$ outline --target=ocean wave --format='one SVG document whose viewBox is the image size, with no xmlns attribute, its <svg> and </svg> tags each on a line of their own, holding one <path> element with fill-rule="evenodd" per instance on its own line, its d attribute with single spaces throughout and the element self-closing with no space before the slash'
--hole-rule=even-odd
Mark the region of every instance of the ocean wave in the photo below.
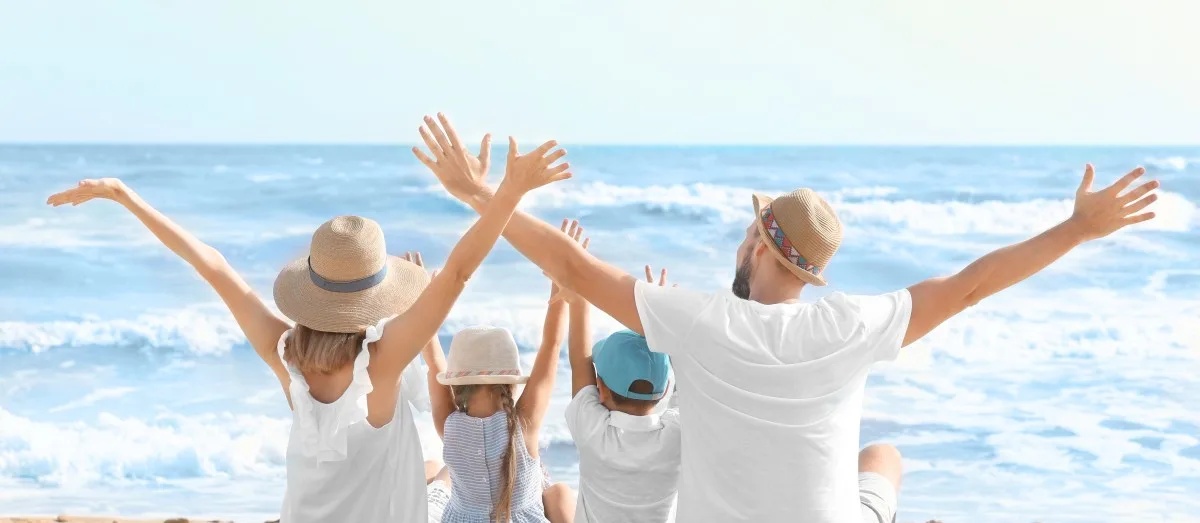
<svg viewBox="0 0 1200 523">
<path fill-rule="evenodd" d="M 990 200 L 980 201 L 928 201 L 888 198 L 899 192 L 889 187 L 844 188 L 822 193 L 847 226 L 868 229 L 938 235 L 990 234 L 999 235 L 1036 234 L 1070 216 L 1074 199 L 1038 199 L 1014 202 Z M 690 216 L 701 210 L 722 224 L 740 224 L 752 218 L 750 196 L 756 192 L 748 188 L 705 184 L 637 187 L 591 183 L 560 187 L 552 186 L 529 194 L 522 203 L 526 208 L 543 210 L 576 207 L 638 206 L 647 211 L 673 213 Z M 1197 206 L 1178 193 L 1159 190 L 1159 200 L 1146 210 L 1157 212 L 1157 218 L 1138 227 L 1147 230 L 1187 232 L 1197 219 Z"/>
<path fill-rule="evenodd" d="M 1145 159 L 1145 163 L 1153 168 L 1164 171 L 1182 171 L 1187 170 L 1190 166 L 1200 164 L 1200 157 L 1169 156 L 1167 157 L 1149 157 Z"/>
<path fill-rule="evenodd" d="M 163 412 L 146 418 L 122 417 L 105 412 L 97 413 L 93 422 L 52 423 L 19 416 L 0 407 L 0 478 L 16 478 L 51 486 L 71 486 L 141 481 L 153 484 L 161 480 L 204 478 L 262 478 L 283 481 L 291 417 L 222 413 L 209 413 L 192 416 Z M 418 413 L 415 421 L 424 456 L 431 460 L 440 457 L 442 446 L 428 413 Z"/>
<path fill-rule="evenodd" d="M 146 480 L 203 477 L 282 476 L 290 423 L 288 419 L 246 415 L 210 414 L 193 417 L 163 414 L 149 420 L 123 418 L 107 413 L 98 413 L 95 423 L 48 423 L 21 417 L 0 407 L 0 476 L 16 477 L 52 485 L 68 485 L 121 480 Z"/>
<path fill-rule="evenodd" d="M 76 321 L 60 321 L 38 322 L 0 321 L 0 348 L 26 350 L 40 352 L 56 347 L 121 347 L 167 349 L 185 351 L 197 354 L 220 354 L 229 352 L 234 346 L 245 342 L 244 336 L 230 314 L 216 306 L 199 306 L 161 313 L 146 313 L 131 319 L 87 319 Z"/>
</svg>

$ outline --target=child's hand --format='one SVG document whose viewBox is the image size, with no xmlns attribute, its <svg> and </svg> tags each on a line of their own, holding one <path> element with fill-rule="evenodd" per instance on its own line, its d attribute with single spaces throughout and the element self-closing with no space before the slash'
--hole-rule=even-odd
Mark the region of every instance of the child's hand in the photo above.
<svg viewBox="0 0 1200 523">
<path fill-rule="evenodd" d="M 655 283 L 653 276 L 652 270 L 650 265 L 645 265 L 645 273 L 647 282 L 653 284 Z M 663 268 L 661 271 L 658 283 L 659 286 L 665 286 L 667 277 L 667 269 Z M 672 284 L 672 287 L 678 287 L 678 284 Z"/>
<path fill-rule="evenodd" d="M 586 301 L 576 293 L 560 286 L 552 280 L 550 303 L 562 301 L 574 306 L 585 305 Z M 579 224 L 578 220 L 569 220 L 564 218 L 562 223 L 561 230 L 570 237 L 579 242 L 584 230 Z M 584 238 L 581 244 L 582 248 L 586 250 L 589 246 L 590 242 L 590 238 Z M 551 277 L 548 274 L 544 273 L 547 277 Z"/>
</svg>

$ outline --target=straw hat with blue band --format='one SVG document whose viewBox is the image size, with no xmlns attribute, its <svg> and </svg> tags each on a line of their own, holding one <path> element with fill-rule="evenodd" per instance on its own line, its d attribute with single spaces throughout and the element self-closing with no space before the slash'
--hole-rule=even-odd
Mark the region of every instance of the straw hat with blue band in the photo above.
<svg viewBox="0 0 1200 523">
<path fill-rule="evenodd" d="M 842 242 L 843 227 L 832 207 L 812 189 L 802 188 L 774 199 L 757 193 L 752 196 L 758 230 L 763 240 L 767 242 L 773 255 L 791 272 L 803 281 L 818 286 L 827 285 L 823 273 Z"/>
<path fill-rule="evenodd" d="M 650 350 L 644 337 L 628 330 L 623 330 L 614 333 L 596 344 L 593 349 L 593 362 L 598 376 L 608 388 L 618 395 L 633 399 L 654 401 L 662 399 L 668 391 L 671 373 L 670 359 L 665 353 L 657 353 Z M 629 390 L 632 384 L 640 379 L 652 384 L 652 393 L 637 393 Z"/>
<path fill-rule="evenodd" d="M 313 233 L 309 257 L 296 260 L 285 266 L 276 279 L 273 292 L 276 305 L 285 316 L 299 324 L 318 331 L 345 333 L 358 333 L 382 319 L 402 313 L 410 307 L 428 284 L 430 278 L 423 268 L 401 258 L 387 255 L 382 228 L 372 220 L 355 216 L 341 216 L 324 223 Z"/>
</svg>

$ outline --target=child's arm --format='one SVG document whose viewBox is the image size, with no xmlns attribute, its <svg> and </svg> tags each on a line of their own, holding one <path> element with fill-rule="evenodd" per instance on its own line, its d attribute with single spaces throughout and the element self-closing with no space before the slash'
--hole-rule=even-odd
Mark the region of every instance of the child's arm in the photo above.
<svg viewBox="0 0 1200 523">
<path fill-rule="evenodd" d="M 572 398 L 584 387 L 596 385 L 596 377 L 592 359 L 592 337 L 590 321 L 591 308 L 589 303 L 578 294 L 564 288 L 559 291 L 559 297 L 570 305 L 570 319 L 568 343 L 569 356 L 572 378 Z M 590 239 L 585 239 L 581 246 L 586 250 L 590 244 Z"/>
<path fill-rule="evenodd" d="M 550 299 L 544 324 L 542 341 L 527 383 L 517 403 L 517 412 L 525 423 L 527 444 L 534 453 L 540 428 L 549 405 L 556 375 L 561 348 L 566 336 L 568 304 L 564 301 L 554 299 L 560 292 L 559 287 L 552 282 Z M 578 239 L 584 230 L 575 222 L 571 223 L 569 232 L 567 220 L 563 220 L 562 231 Z"/>
<path fill-rule="evenodd" d="M 442 438 L 446 420 L 455 409 L 451 387 L 438 383 L 437 378 L 438 374 L 446 371 L 447 365 L 442 347 L 436 333 L 423 348 L 421 354 L 427 366 L 427 384 L 431 405 L 432 417 L 437 434 Z M 418 252 L 406 254 L 405 258 L 424 268 L 422 255 Z M 430 277 L 436 277 L 438 271 L 434 269 Z"/>
<path fill-rule="evenodd" d="M 290 377 L 276 350 L 279 339 L 289 327 L 288 322 L 276 314 L 253 290 L 216 249 L 204 243 L 151 206 L 118 179 L 82 180 L 77 187 L 51 196 L 46 203 L 55 206 L 68 204 L 76 205 L 98 198 L 113 200 L 126 208 L 165 246 L 193 267 L 200 276 L 216 291 L 234 317 L 250 344 L 272 370 L 281 384 L 290 404 L 289 386 Z"/>
<path fill-rule="evenodd" d="M 440 384 L 437 380 L 437 375 L 445 371 L 447 367 L 442 347 L 436 334 L 426 345 L 422 351 L 422 355 L 428 367 L 428 384 L 431 402 L 431 407 L 434 425 L 439 437 L 443 436 L 446 419 L 455 409 L 451 390 L 449 386 Z"/>
</svg>

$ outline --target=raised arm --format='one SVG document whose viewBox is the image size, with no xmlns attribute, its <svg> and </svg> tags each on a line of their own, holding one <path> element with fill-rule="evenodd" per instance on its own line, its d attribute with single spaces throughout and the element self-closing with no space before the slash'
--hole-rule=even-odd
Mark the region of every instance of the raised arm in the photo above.
<svg viewBox="0 0 1200 523">
<path fill-rule="evenodd" d="M 529 191 L 552 182 L 569 178 L 568 164 L 551 165 L 566 154 L 563 150 L 551 151 L 557 144 L 551 140 L 528 154 L 518 155 L 515 141 L 511 137 L 504 181 L 496 192 L 493 203 L 474 225 L 468 230 L 451 251 L 445 265 L 408 310 L 393 321 L 379 342 L 380 354 L 373 364 L 379 363 L 382 372 L 398 377 L 404 368 L 436 333 L 470 278 L 492 248 L 524 195 Z M 470 155 L 466 147 L 456 139 L 452 142 L 444 139 L 431 145 L 430 149 L 435 159 L 424 158 L 432 168 L 446 168 L 449 164 L 487 163 L 489 137 L 484 137 L 484 146 L 478 157 Z M 431 118 L 426 117 L 426 125 L 436 125 Z M 423 136 L 428 136 L 428 132 L 423 126 L 420 131 Z"/>
<path fill-rule="evenodd" d="M 1082 243 L 1106 236 L 1126 226 L 1152 219 L 1153 212 L 1138 213 L 1158 198 L 1155 194 L 1148 194 L 1159 186 L 1157 181 L 1147 182 L 1130 191 L 1121 194 L 1146 171 L 1142 168 L 1134 169 L 1112 185 L 1098 192 L 1091 192 L 1095 169 L 1089 164 L 1085 169 L 1083 180 L 1077 191 L 1073 214 L 1070 218 L 1033 238 L 995 251 L 977 260 L 955 275 L 927 280 L 909 287 L 912 303 L 912 313 L 904 341 L 907 345 L 923 337 L 943 322 L 982 300 L 1037 273 Z"/>
<path fill-rule="evenodd" d="M 447 370 L 447 365 L 444 353 L 436 333 L 421 350 L 421 354 L 427 366 L 427 385 L 430 399 L 433 422 L 438 436 L 443 438 L 446 419 L 455 410 L 451 388 L 438 382 L 437 375 Z M 404 258 L 424 268 L 423 259 L 420 252 L 406 254 Z M 432 271 L 431 277 L 436 277 L 439 271 Z"/>
<path fill-rule="evenodd" d="M 558 284 L 576 291 L 585 299 L 630 329 L 641 334 L 643 330 L 634 299 L 635 278 L 591 255 L 577 243 L 552 226 L 518 210 L 513 215 L 503 234 L 512 246 L 546 273 Z M 427 158 L 421 158 L 451 194 L 481 214 L 487 212 L 499 193 L 491 190 L 486 183 L 486 169 L 481 170 L 470 164 L 458 164 L 432 165 Z M 447 119 L 441 118 L 442 126 L 430 125 L 433 136 L 424 139 L 431 146 L 447 140 L 458 141 L 457 135 Z M 421 157 L 420 151 L 414 148 L 414 153 Z"/>
<path fill-rule="evenodd" d="M 583 387 L 596 384 L 596 377 L 592 359 L 592 349 L 591 342 L 592 336 L 590 320 L 591 309 L 590 305 L 581 295 L 563 287 L 559 292 L 559 298 L 570 306 L 569 316 L 570 320 L 568 340 L 569 361 L 571 369 L 572 379 L 571 393 L 573 398 Z M 580 246 L 586 250 L 591 240 L 585 240 Z"/>
<path fill-rule="evenodd" d="M 78 205 L 97 198 L 112 200 L 122 205 L 141 221 L 160 242 L 193 267 L 196 271 L 218 294 L 232 314 L 251 345 L 262 359 L 271 367 L 287 395 L 290 378 L 276 350 L 278 341 L 290 325 L 275 313 L 253 290 L 216 249 L 204 243 L 151 206 L 118 179 L 82 180 L 77 187 L 51 196 L 46 202 L 55 207 L 67 204 Z"/>
<path fill-rule="evenodd" d="M 543 337 L 528 381 L 517 403 L 517 410 L 528 428 L 526 435 L 527 439 L 531 439 L 535 449 L 541 426 L 548 408 L 557 372 L 561 349 L 567 335 L 567 322 L 568 304 L 564 301 L 555 299 L 561 289 L 552 281 L 543 332 Z M 583 232 L 583 228 L 578 226 L 578 222 L 571 223 L 568 231 L 568 220 L 563 220 L 562 232 L 578 241 Z"/>
</svg>

